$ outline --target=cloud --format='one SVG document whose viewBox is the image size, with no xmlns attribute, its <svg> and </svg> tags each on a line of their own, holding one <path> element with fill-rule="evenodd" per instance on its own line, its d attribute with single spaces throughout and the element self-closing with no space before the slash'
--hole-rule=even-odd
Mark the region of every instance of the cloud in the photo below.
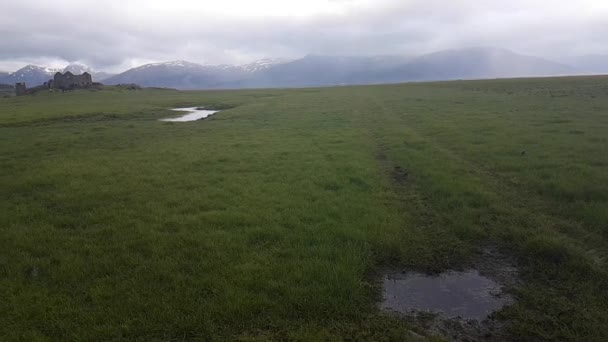
<svg viewBox="0 0 608 342">
<path fill-rule="evenodd" d="M 56 63 L 81 62 L 101 70 L 119 71 L 140 63 L 181 59 L 203 63 L 243 63 L 263 57 L 298 57 L 306 54 L 367 55 L 383 54 L 398 55 L 412 55 L 444 49 L 475 46 L 498 46 L 524 53 L 551 57 L 575 54 L 608 54 L 608 3 L 603 0 L 515 0 L 511 1 L 445 0 L 310 0 L 294 1 L 272 0 L 173 1 L 155 0 L 56 0 L 48 2 L 36 0 L 4 1 L 0 6 L 0 70 L 22 63 Z"/>
</svg>

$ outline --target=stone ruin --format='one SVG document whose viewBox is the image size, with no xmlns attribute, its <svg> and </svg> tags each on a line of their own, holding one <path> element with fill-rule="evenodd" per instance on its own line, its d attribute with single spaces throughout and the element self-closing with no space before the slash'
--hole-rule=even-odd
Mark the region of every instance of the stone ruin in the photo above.
<svg viewBox="0 0 608 342">
<path fill-rule="evenodd" d="M 88 72 L 85 72 L 81 75 L 75 75 L 68 71 L 64 73 L 58 72 L 54 75 L 53 80 L 49 80 L 46 85 L 50 88 L 65 90 L 79 89 L 84 88 L 88 88 L 93 86 L 92 77 Z"/>
<path fill-rule="evenodd" d="M 75 75 L 68 71 L 64 73 L 57 72 L 52 79 L 40 86 L 29 89 L 26 88 L 26 84 L 22 82 L 15 84 L 15 91 L 17 96 L 20 96 L 46 89 L 56 89 L 64 91 L 89 88 L 93 86 L 92 76 L 87 72 L 85 72 L 81 75 Z"/>
<path fill-rule="evenodd" d="M 27 92 L 26 84 L 23 82 L 19 82 L 21 83 L 16 83 L 15 86 L 16 95 L 19 96 L 25 95 Z"/>
</svg>

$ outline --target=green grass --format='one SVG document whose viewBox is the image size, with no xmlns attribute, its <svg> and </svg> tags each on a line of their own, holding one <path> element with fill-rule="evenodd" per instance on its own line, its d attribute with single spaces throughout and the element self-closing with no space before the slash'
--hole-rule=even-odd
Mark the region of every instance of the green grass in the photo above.
<svg viewBox="0 0 608 342">
<path fill-rule="evenodd" d="M 0 340 L 245 340 L 346 340 L 401 341 L 414 326 L 378 311 L 379 271 L 386 267 L 439 271 L 468 264 L 484 246 L 497 246 L 518 259 L 524 284 L 516 291 L 517 304 L 501 312 L 501 318 L 510 323 L 509 332 L 514 340 L 605 341 L 608 335 L 608 77 L 478 81 L 313 89 L 186 92 L 150 89 L 138 91 L 114 89 L 0 98 L 0 186 L 2 190 L 0 240 Z M 187 123 L 161 122 L 157 119 L 175 115 L 168 107 L 203 106 L 225 110 L 207 120 Z M 407 177 L 394 179 L 395 166 L 405 170 Z"/>
</svg>

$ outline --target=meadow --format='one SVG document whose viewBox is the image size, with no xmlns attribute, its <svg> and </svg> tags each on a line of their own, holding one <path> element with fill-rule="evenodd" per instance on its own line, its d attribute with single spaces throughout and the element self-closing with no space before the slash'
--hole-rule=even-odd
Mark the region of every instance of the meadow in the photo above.
<svg viewBox="0 0 608 342">
<path fill-rule="evenodd" d="M 379 309 L 381 271 L 387 269 L 437 272 L 468 267 L 487 247 L 516 258 L 521 280 L 512 290 L 517 302 L 497 314 L 512 340 L 551 341 L 608 341 L 608 77 L 561 78 L 466 81 L 333 88 L 196 91 L 153 89 L 130 91 L 118 88 L 0 98 L 0 244 L 0 341 L 198 340 L 203 341 L 338 341 L 342 340 L 401 341 L 411 337 L 409 330 L 427 334 L 411 322 Z M 202 106 L 223 110 L 206 120 L 184 123 L 162 122 L 158 119 L 179 115 L 168 108 Z"/>
</svg>

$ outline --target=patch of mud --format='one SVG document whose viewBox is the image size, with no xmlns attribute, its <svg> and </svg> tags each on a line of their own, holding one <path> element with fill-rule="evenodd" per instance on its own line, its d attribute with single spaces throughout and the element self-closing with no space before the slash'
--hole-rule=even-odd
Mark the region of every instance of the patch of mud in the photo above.
<svg viewBox="0 0 608 342">
<path fill-rule="evenodd" d="M 394 167 L 394 168 L 392 172 L 392 176 L 395 182 L 396 182 L 400 184 L 405 183 L 407 180 L 409 175 L 407 171 L 403 168 L 399 166 Z"/>
<path fill-rule="evenodd" d="M 487 318 L 493 313 L 511 302 L 509 297 L 501 294 L 501 286 L 490 278 L 480 275 L 476 269 L 463 272 L 448 271 L 437 275 L 428 275 L 415 272 L 392 274 L 386 276 L 383 283 L 384 293 L 382 308 L 402 313 L 409 313 L 417 311 L 432 312 L 446 318 L 458 318 L 483 320 Z"/>
<path fill-rule="evenodd" d="M 385 153 L 381 151 L 379 151 L 376 155 L 376 159 L 379 161 L 383 161 L 383 162 L 387 160 L 388 159 Z"/>
<path fill-rule="evenodd" d="M 484 250 L 473 263 L 460 270 L 451 270 L 438 274 L 428 274 L 406 271 L 389 271 L 383 275 L 383 300 L 380 306 L 384 310 L 398 315 L 423 330 L 429 335 L 439 335 L 451 341 L 504 341 L 509 340 L 505 330 L 507 322 L 498 321 L 496 313 L 515 302 L 511 292 L 519 284 L 517 268 L 513 259 L 505 256 L 492 247 Z"/>
</svg>

